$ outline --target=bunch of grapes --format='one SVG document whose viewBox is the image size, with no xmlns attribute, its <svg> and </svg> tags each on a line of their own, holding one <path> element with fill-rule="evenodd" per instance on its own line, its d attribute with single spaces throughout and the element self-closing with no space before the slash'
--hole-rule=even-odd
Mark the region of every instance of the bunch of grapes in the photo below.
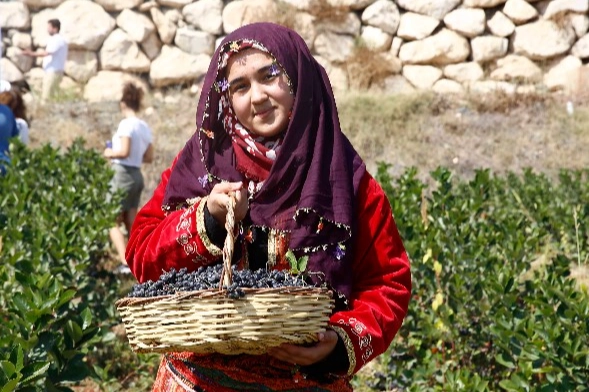
<svg viewBox="0 0 589 392">
<path fill-rule="evenodd" d="M 180 292 L 187 292 L 218 288 L 222 273 L 222 263 L 205 267 L 201 267 L 196 271 L 188 272 L 187 268 L 183 268 L 178 271 L 174 269 L 163 273 L 157 282 L 150 281 L 134 285 L 128 297 L 149 297 L 171 295 Z M 308 286 L 307 282 L 300 278 L 283 271 L 260 269 L 254 271 L 246 269 L 238 270 L 233 265 L 232 270 L 232 285 L 224 288 L 229 298 L 237 299 L 246 295 L 242 288 L 271 288 Z"/>
</svg>

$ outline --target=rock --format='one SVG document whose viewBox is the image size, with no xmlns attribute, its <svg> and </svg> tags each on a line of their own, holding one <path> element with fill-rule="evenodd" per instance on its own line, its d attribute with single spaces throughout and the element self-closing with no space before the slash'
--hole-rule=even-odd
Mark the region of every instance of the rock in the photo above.
<svg viewBox="0 0 589 392">
<path fill-rule="evenodd" d="M 317 35 L 317 30 L 315 24 L 317 19 L 312 15 L 305 12 L 297 12 L 294 17 L 293 29 L 298 32 L 305 41 L 308 47 L 312 49 L 314 41 Z"/>
<path fill-rule="evenodd" d="M 579 81 L 579 72 L 583 65 L 581 60 L 574 56 L 569 55 L 555 62 L 544 75 L 543 81 L 545 86 L 551 91 L 558 90 L 565 90 L 569 91 L 574 90 Z"/>
<path fill-rule="evenodd" d="M 278 16 L 278 11 L 276 3 L 272 0 L 237 0 L 229 3 L 224 7 L 222 15 L 223 23 L 223 30 L 227 34 L 244 25 L 259 22 L 271 22 L 276 20 Z"/>
<path fill-rule="evenodd" d="M 407 40 L 420 40 L 431 35 L 435 28 L 440 24 L 439 20 L 432 17 L 411 12 L 408 12 L 401 15 L 399 27 L 397 31 L 397 36 Z"/>
<path fill-rule="evenodd" d="M 157 0 L 157 1 L 160 5 L 175 8 L 181 8 L 191 3 L 192 3 L 193 0 Z"/>
<path fill-rule="evenodd" d="M 464 0 L 463 5 L 464 7 L 477 8 L 491 8 L 499 5 L 505 3 L 506 0 Z"/>
<path fill-rule="evenodd" d="M 509 55 L 496 61 L 497 68 L 490 74 L 491 79 L 495 80 L 504 81 L 529 82 L 539 82 L 542 78 L 542 70 L 534 63 L 526 57 L 515 55 Z"/>
<path fill-rule="evenodd" d="M 298 10 L 303 11 L 308 11 L 314 6 L 317 4 L 317 0 L 280 0 L 284 3 Z"/>
<path fill-rule="evenodd" d="M 176 9 L 169 9 L 164 12 L 165 16 L 175 24 L 182 22 L 182 15 L 180 11 Z"/>
<path fill-rule="evenodd" d="M 2 79 L 6 80 L 9 82 L 14 82 L 21 81 L 25 78 L 23 74 L 18 67 L 7 58 L 0 58 L 0 68 L 2 71 Z"/>
<path fill-rule="evenodd" d="M 387 71 L 388 72 L 394 74 L 400 73 L 402 70 L 403 65 L 400 59 L 396 56 L 389 52 L 379 53 L 380 56 L 383 60 L 385 64 Z"/>
<path fill-rule="evenodd" d="M 441 78 L 442 74 L 442 70 L 433 66 L 425 65 L 404 65 L 402 72 L 403 76 L 414 86 L 418 89 L 431 89 L 435 82 Z"/>
<path fill-rule="evenodd" d="M 487 25 L 491 33 L 496 36 L 502 37 L 506 37 L 510 35 L 514 32 L 515 28 L 514 24 L 506 15 L 499 11 L 496 11 L 492 18 L 487 21 Z"/>
<path fill-rule="evenodd" d="M 406 78 L 400 75 L 391 75 L 393 76 L 386 77 L 381 84 L 381 87 L 384 93 L 389 94 L 395 95 L 404 94 L 410 94 L 415 93 L 416 89 L 408 82 Z"/>
<path fill-rule="evenodd" d="M 160 54 L 161 48 L 163 45 L 158 36 L 156 32 L 151 33 L 143 42 L 141 42 L 140 46 L 142 50 L 151 61 Z"/>
<path fill-rule="evenodd" d="M 394 56 L 397 57 L 398 57 L 400 49 L 400 48 L 404 42 L 402 38 L 397 37 L 393 37 L 392 43 L 391 46 L 389 53 Z"/>
<path fill-rule="evenodd" d="M 509 43 L 507 38 L 491 36 L 482 36 L 472 39 L 471 42 L 473 60 L 479 62 L 484 62 L 496 59 L 505 56 L 507 52 Z"/>
<path fill-rule="evenodd" d="M 125 9 L 119 15 L 116 19 L 117 24 L 134 42 L 142 42 L 157 29 L 151 20 L 146 16 L 140 13 Z"/>
<path fill-rule="evenodd" d="M 485 10 L 478 8 L 461 8 L 450 12 L 444 17 L 443 21 L 448 28 L 470 38 L 476 37 L 484 32 L 486 23 Z"/>
<path fill-rule="evenodd" d="M 103 7 L 107 11 L 112 12 L 121 11 L 125 9 L 131 9 L 136 7 L 140 5 L 144 0 L 95 0 L 93 1 Z"/>
<path fill-rule="evenodd" d="M 464 93 L 464 89 L 462 85 L 455 81 L 447 79 L 441 79 L 434 83 L 432 89 L 433 91 L 440 94 L 460 94 Z"/>
<path fill-rule="evenodd" d="M 68 43 L 70 49 L 80 49 L 96 51 L 100 48 L 106 38 L 115 27 L 115 20 L 99 5 L 90 1 L 67 0 L 55 10 L 54 15 L 58 16 L 61 22 L 61 32 Z"/>
<path fill-rule="evenodd" d="M 346 14 L 345 18 L 332 19 L 324 20 L 320 21 L 317 25 L 317 29 L 320 33 L 324 31 L 339 34 L 346 34 L 356 36 L 360 34 L 361 26 L 361 22 L 359 17 L 354 13 L 351 12 Z"/>
<path fill-rule="evenodd" d="M 21 49 L 13 46 L 7 48 L 6 56 L 12 63 L 16 65 L 19 70 L 24 73 L 28 72 L 32 68 L 34 61 L 32 57 L 24 55 Z"/>
<path fill-rule="evenodd" d="M 122 72 L 110 71 L 101 71 L 89 80 L 84 89 L 84 99 L 90 102 L 113 101 L 119 101 L 122 96 L 122 89 L 125 83 L 132 82 L 143 89 L 147 93 L 149 89 L 146 83 L 139 78 Z"/>
<path fill-rule="evenodd" d="M 532 19 L 537 17 L 538 13 L 536 9 L 530 4 L 523 0 L 507 0 L 502 12 L 509 17 L 516 25 L 519 25 L 527 22 Z"/>
<path fill-rule="evenodd" d="M 586 34 L 589 30 L 589 16 L 582 14 L 569 14 L 565 17 L 567 17 L 568 22 L 573 28 L 577 37 L 579 38 Z"/>
<path fill-rule="evenodd" d="M 374 51 L 384 51 L 390 49 L 392 42 L 392 37 L 391 35 L 376 27 L 370 26 L 364 26 L 362 29 L 361 37 L 366 46 L 370 49 Z"/>
<path fill-rule="evenodd" d="M 565 53 L 569 50 L 575 41 L 576 36 L 572 27 L 568 26 L 561 27 L 553 21 L 540 20 L 536 22 L 516 27 L 513 45 L 515 54 L 521 54 L 532 59 L 537 60 L 555 57 Z"/>
<path fill-rule="evenodd" d="M 182 14 L 185 21 L 196 28 L 208 33 L 218 35 L 223 32 L 223 19 L 222 15 L 223 11 L 223 0 L 200 0 L 183 7 Z"/>
<path fill-rule="evenodd" d="M 461 0 L 397 0 L 398 5 L 407 11 L 409 11 L 424 15 L 430 16 L 439 20 L 443 19 L 446 14 L 458 6 L 461 2 Z"/>
<path fill-rule="evenodd" d="M 362 22 L 367 25 L 376 27 L 387 33 L 394 35 L 397 31 L 400 21 L 400 15 L 399 10 L 392 0 L 378 0 L 366 8 L 363 12 L 361 18 Z"/>
<path fill-rule="evenodd" d="M 164 45 L 160 54 L 152 63 L 150 71 L 150 79 L 153 86 L 160 87 L 172 84 L 190 82 L 200 78 L 206 74 L 211 57 L 205 54 L 195 55 L 189 54 L 175 47 Z"/>
<path fill-rule="evenodd" d="M 567 13 L 586 13 L 589 9 L 589 2 L 586 0 L 554 0 L 550 1 L 543 15 L 543 19 L 553 19 L 558 16 Z"/>
<path fill-rule="evenodd" d="M 318 35 L 315 41 L 314 46 L 316 53 L 328 60 L 328 61 L 338 63 L 344 63 L 353 54 L 354 46 L 354 38 L 351 36 L 337 34 L 329 32 L 325 32 Z"/>
<path fill-rule="evenodd" d="M 225 37 L 226 36 L 220 36 L 222 37 L 218 37 L 215 42 L 215 51 L 221 44 L 221 43 Z"/>
<path fill-rule="evenodd" d="M 479 63 L 475 62 L 464 62 L 466 63 L 452 64 L 448 65 L 444 67 L 443 73 L 445 77 L 456 81 L 460 83 L 468 83 L 480 80 L 484 77 L 484 72 L 482 68 Z"/>
<path fill-rule="evenodd" d="M 29 9 L 33 9 L 35 10 L 55 7 L 61 4 L 64 0 L 22 0 L 20 1 L 27 5 Z"/>
<path fill-rule="evenodd" d="M 587 34 L 584 36 L 576 42 L 572 48 L 571 53 L 575 56 L 582 59 L 587 58 L 589 57 L 589 34 Z"/>
<path fill-rule="evenodd" d="M 474 93 L 485 94 L 490 93 L 503 92 L 509 94 L 514 94 L 516 91 L 516 86 L 510 83 L 501 81 L 477 81 L 469 85 L 469 90 Z"/>
<path fill-rule="evenodd" d="M 324 67 L 330 81 L 331 86 L 334 91 L 344 91 L 348 90 L 350 85 L 347 72 L 341 67 L 332 64 L 324 58 L 320 56 L 316 56 L 315 58 L 320 65 Z"/>
<path fill-rule="evenodd" d="M 139 11 L 143 13 L 148 12 L 150 12 L 151 9 L 155 7 L 157 8 L 158 6 L 157 2 L 155 0 L 151 0 L 143 3 L 139 5 Z"/>
<path fill-rule="evenodd" d="M 470 47 L 467 40 L 463 37 L 452 31 L 447 29 L 442 29 L 439 33 L 419 41 L 408 42 L 402 45 L 399 53 L 399 57 L 404 64 L 427 64 L 442 65 L 461 62 L 465 60 L 470 54 Z"/>
<path fill-rule="evenodd" d="M 527 84 L 525 85 L 517 85 L 515 90 L 516 94 L 532 94 L 537 92 L 536 86 L 535 85 L 531 85 Z"/>
<path fill-rule="evenodd" d="M 60 91 L 65 92 L 80 92 L 81 89 L 79 84 L 77 83 L 71 78 L 66 75 L 64 75 L 60 83 L 59 87 Z"/>
<path fill-rule="evenodd" d="M 30 28 L 30 19 L 28 7 L 24 3 L 14 1 L 16 2 L 0 2 L 0 26 L 4 29 L 11 29 L 11 28 L 24 30 Z"/>
<path fill-rule="evenodd" d="M 186 28 L 181 28 L 177 30 L 174 42 L 176 46 L 185 52 L 196 55 L 201 54 L 206 54 L 210 55 L 214 52 L 215 36 L 203 31 L 197 31 Z"/>
<path fill-rule="evenodd" d="M 33 15 L 31 21 L 31 35 L 34 45 L 38 47 L 45 47 L 49 36 L 47 32 L 47 28 L 48 20 L 55 17 L 55 9 L 45 9 Z"/>
<path fill-rule="evenodd" d="M 360 10 L 365 8 L 375 2 L 375 0 L 326 0 L 326 4 L 333 7 L 338 8 L 348 8 L 354 10 Z"/>
<path fill-rule="evenodd" d="M 79 50 L 68 51 L 68 57 L 65 66 L 65 73 L 77 82 L 85 83 L 98 72 L 98 60 L 95 52 Z"/>
<path fill-rule="evenodd" d="M 21 49 L 31 48 L 32 44 L 32 36 L 26 33 L 16 32 L 12 37 L 12 45 Z"/>
<path fill-rule="evenodd" d="M 150 9 L 150 13 L 153 21 L 157 29 L 160 38 L 164 44 L 170 44 L 173 40 L 175 36 L 177 28 L 174 22 L 167 14 L 165 15 L 157 8 L 155 7 Z"/>
<path fill-rule="evenodd" d="M 148 72 L 150 69 L 150 62 L 146 55 L 140 50 L 138 44 L 131 39 L 122 29 L 115 29 L 105 41 L 100 51 L 101 68 L 104 70 L 121 70 L 129 72 Z"/>
<path fill-rule="evenodd" d="M 35 67 L 28 71 L 25 75 L 25 79 L 29 84 L 31 90 L 36 92 L 40 92 L 42 88 L 42 83 L 45 73 L 41 67 Z"/>
</svg>

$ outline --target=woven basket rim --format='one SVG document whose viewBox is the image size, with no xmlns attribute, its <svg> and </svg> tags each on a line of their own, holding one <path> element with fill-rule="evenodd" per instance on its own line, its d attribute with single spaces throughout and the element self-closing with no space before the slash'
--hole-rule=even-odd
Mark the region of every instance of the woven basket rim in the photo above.
<svg viewBox="0 0 589 392">
<path fill-rule="evenodd" d="M 164 300 L 174 300 L 181 301 L 201 299 L 213 299 L 242 300 L 240 299 L 228 299 L 226 290 L 212 289 L 204 289 L 204 290 L 181 292 L 169 295 L 149 297 L 127 297 L 119 299 L 115 302 L 116 308 L 127 306 L 143 305 Z M 295 294 L 308 296 L 319 295 L 328 295 L 330 299 L 333 298 L 333 291 L 324 287 L 304 286 L 285 286 L 277 288 L 242 288 L 243 292 L 247 295 L 267 294 L 276 295 L 284 294 L 291 295 Z"/>
</svg>

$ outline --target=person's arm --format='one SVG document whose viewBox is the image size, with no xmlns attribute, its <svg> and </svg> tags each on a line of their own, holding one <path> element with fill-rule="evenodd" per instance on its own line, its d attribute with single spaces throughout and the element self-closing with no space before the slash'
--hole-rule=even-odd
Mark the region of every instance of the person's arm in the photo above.
<svg viewBox="0 0 589 392">
<path fill-rule="evenodd" d="M 367 173 L 361 185 L 357 208 L 359 218 L 354 251 L 356 255 L 352 272 L 355 278 L 352 295 L 350 299 L 350 310 L 337 312 L 330 319 L 331 328 L 338 333 L 340 340 L 338 346 L 346 348 L 348 361 L 345 373 L 351 376 L 361 369 L 364 365 L 387 349 L 401 326 L 407 312 L 411 291 L 411 283 L 410 264 L 395 223 L 390 205 L 381 186 Z"/>
<path fill-rule="evenodd" d="M 178 269 L 186 267 L 191 271 L 201 266 L 210 264 L 221 259 L 222 250 L 213 243 L 207 233 L 205 222 L 205 212 L 207 197 L 198 200 L 192 205 L 186 209 L 165 213 L 162 209 L 162 202 L 167 184 L 176 159 L 171 167 L 162 173 L 161 180 L 152 197 L 138 213 L 133 224 L 126 252 L 126 260 L 138 281 L 157 280 L 163 271 L 167 271 L 173 268 Z"/>
<path fill-rule="evenodd" d="M 154 148 L 152 143 L 150 143 L 147 148 L 143 156 L 142 161 L 144 163 L 152 163 L 154 158 Z"/>
<path fill-rule="evenodd" d="M 103 154 L 105 158 L 114 159 L 123 159 L 127 158 L 130 154 L 131 144 L 131 137 L 127 136 L 120 136 L 120 148 L 115 150 L 111 148 L 106 148 Z"/>
<path fill-rule="evenodd" d="M 25 49 L 22 51 L 22 55 L 23 54 L 30 57 L 43 57 L 48 56 L 53 54 L 51 53 L 46 50 L 42 50 L 33 52 L 33 51 L 29 49 Z"/>
</svg>

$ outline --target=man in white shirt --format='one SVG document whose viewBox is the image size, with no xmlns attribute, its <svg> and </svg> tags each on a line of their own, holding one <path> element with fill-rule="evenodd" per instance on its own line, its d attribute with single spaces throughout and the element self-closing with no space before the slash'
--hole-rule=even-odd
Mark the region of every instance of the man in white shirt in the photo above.
<svg viewBox="0 0 589 392">
<path fill-rule="evenodd" d="M 45 103 L 49 98 L 53 96 L 62 79 L 68 52 L 68 45 L 63 36 L 59 34 L 61 25 L 59 19 L 52 19 L 48 21 L 48 32 L 49 36 L 45 50 L 34 52 L 30 50 L 24 50 L 23 54 L 34 57 L 43 57 L 43 67 L 45 74 L 43 81 L 42 94 L 42 103 Z"/>
</svg>

